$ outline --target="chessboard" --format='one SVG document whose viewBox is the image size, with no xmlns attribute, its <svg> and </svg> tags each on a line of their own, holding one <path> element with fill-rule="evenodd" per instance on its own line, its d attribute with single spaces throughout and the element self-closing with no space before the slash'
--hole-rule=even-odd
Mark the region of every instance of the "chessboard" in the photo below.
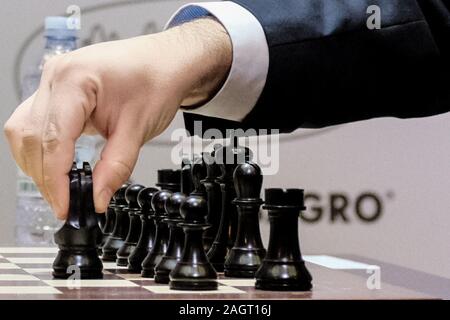
<svg viewBox="0 0 450 320">
<path fill-rule="evenodd" d="M 177 300 L 186 299 L 193 300 L 286 300 L 309 299 L 431 299 L 436 298 L 419 290 L 415 290 L 399 284 L 393 284 L 383 280 L 383 266 L 365 263 L 363 257 L 356 260 L 327 255 L 304 255 L 304 259 L 313 277 L 313 290 L 305 292 L 288 292 L 255 290 L 254 285 L 256 280 L 248 279 L 225 278 L 223 274 L 219 274 L 219 289 L 214 291 L 183 291 L 171 290 L 168 285 L 161 285 L 154 282 L 152 278 L 143 278 L 138 274 L 128 272 L 127 267 L 119 267 L 113 262 L 103 262 L 104 279 L 94 280 L 68 280 L 54 279 L 52 275 L 52 264 L 58 250 L 56 247 L 1 247 L 0 252 L 0 299 L 11 300 L 27 299 L 38 300 L 67 300 L 78 299 L 101 300 L 122 299 L 145 300 L 153 299 L 158 300 Z M 370 279 L 378 269 L 381 275 L 381 285 L 379 286 Z M 405 274 L 400 267 L 394 272 Z"/>
</svg>

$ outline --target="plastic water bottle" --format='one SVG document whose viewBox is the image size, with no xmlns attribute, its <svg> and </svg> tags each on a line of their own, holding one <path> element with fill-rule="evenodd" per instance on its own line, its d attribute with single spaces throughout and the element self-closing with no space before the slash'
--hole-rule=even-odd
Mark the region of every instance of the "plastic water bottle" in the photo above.
<svg viewBox="0 0 450 320">
<path fill-rule="evenodd" d="M 15 236 L 17 245 L 49 245 L 53 244 L 53 234 L 60 227 L 61 223 L 54 216 L 50 207 L 42 197 L 32 179 L 27 176 L 18 168 L 17 189 L 16 225 Z M 39 85 L 42 72 L 44 65 L 51 57 L 69 52 L 77 48 L 77 30 L 69 25 L 69 18 L 63 17 L 47 17 L 45 21 L 45 35 L 46 43 L 44 52 L 41 60 L 27 71 L 22 83 L 22 99 L 25 100 L 35 92 Z M 76 142 L 75 155 L 75 160 L 79 165 L 84 161 L 88 161 L 93 164 L 96 152 L 96 146 L 98 143 L 98 138 L 90 136 L 83 136 Z"/>
</svg>

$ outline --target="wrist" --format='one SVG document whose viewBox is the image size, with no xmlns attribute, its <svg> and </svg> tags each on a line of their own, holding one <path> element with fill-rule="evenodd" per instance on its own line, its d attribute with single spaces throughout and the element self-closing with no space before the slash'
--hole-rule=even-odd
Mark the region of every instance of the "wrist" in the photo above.
<svg viewBox="0 0 450 320">
<path fill-rule="evenodd" d="M 227 32 L 221 24 L 214 19 L 206 18 L 202 18 L 182 25 L 169 30 L 174 32 L 178 42 L 178 48 L 181 62 L 180 79 L 185 84 L 185 88 L 181 104 L 184 108 L 191 108 L 209 101 L 217 92 L 221 87 L 226 79 L 230 69 L 232 61 L 232 47 L 231 40 Z"/>
</svg>

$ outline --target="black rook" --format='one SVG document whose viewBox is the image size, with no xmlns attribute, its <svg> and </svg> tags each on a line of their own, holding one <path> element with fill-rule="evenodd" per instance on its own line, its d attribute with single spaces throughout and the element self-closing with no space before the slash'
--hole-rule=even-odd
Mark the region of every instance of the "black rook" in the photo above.
<svg viewBox="0 0 450 320">
<path fill-rule="evenodd" d="M 303 190 L 299 189 L 274 189 L 265 189 L 265 204 L 263 208 L 268 210 L 270 225 L 270 233 L 267 254 L 255 275 L 256 279 L 256 289 L 282 291 L 309 291 L 312 287 L 312 278 L 303 261 L 300 249 L 298 233 L 298 220 L 300 211 L 305 209 Z"/>
</svg>

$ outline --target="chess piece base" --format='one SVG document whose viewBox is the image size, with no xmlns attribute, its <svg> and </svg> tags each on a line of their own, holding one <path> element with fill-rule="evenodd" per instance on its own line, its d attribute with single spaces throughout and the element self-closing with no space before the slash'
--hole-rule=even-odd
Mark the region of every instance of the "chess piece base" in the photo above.
<svg viewBox="0 0 450 320">
<path fill-rule="evenodd" d="M 264 258 L 266 253 L 266 249 L 252 249 L 238 248 L 234 247 L 230 252 L 225 263 L 224 268 L 224 274 L 226 277 L 249 278 L 254 278 L 256 272 L 259 268 Z"/>
<path fill-rule="evenodd" d="M 168 284 L 170 280 L 169 275 L 169 273 L 163 272 L 157 272 L 155 273 L 155 277 L 154 279 L 155 283 L 166 284 Z"/>
<path fill-rule="evenodd" d="M 128 271 L 135 272 L 141 272 L 142 270 L 142 263 L 148 253 L 148 248 L 146 247 L 136 247 L 134 251 L 132 252 L 128 258 L 128 263 L 127 268 L 128 266 Z"/>
<path fill-rule="evenodd" d="M 142 268 L 141 275 L 144 278 L 153 278 L 155 274 L 154 271 L 154 269 L 146 269 Z"/>
<path fill-rule="evenodd" d="M 144 260 L 142 264 L 142 270 L 141 275 L 142 277 L 151 278 L 155 276 L 155 268 L 161 260 L 164 255 L 164 252 L 150 252 Z"/>
<path fill-rule="evenodd" d="M 117 252 L 123 244 L 124 240 L 118 237 L 110 237 L 102 249 L 103 254 L 102 255 L 102 260 L 105 261 L 112 261 L 112 262 L 116 261 L 117 257 Z"/>
<path fill-rule="evenodd" d="M 126 258 L 120 257 L 122 258 L 117 258 L 116 261 L 117 266 L 123 267 L 127 267 L 128 265 L 128 259 Z"/>
<path fill-rule="evenodd" d="M 255 267 L 250 268 L 247 270 L 243 270 L 242 266 L 238 269 L 231 269 L 229 268 L 224 270 L 224 275 L 225 277 L 242 278 L 254 278 L 256 272 L 258 268 L 253 268 Z"/>
<path fill-rule="evenodd" d="M 116 264 L 119 266 L 128 266 L 128 258 L 129 256 L 136 246 L 136 243 L 126 242 L 124 242 L 123 246 L 117 251 L 116 255 L 117 259 L 116 260 Z"/>
<path fill-rule="evenodd" d="M 277 281 L 261 280 L 257 280 L 255 286 L 255 288 L 260 290 L 277 291 L 309 291 L 312 289 L 312 285 L 310 282 L 306 283 L 302 283 L 285 281 Z"/>
<path fill-rule="evenodd" d="M 170 289 L 175 290 L 195 290 L 193 291 L 200 290 L 216 290 L 218 289 L 218 285 L 217 281 L 213 280 L 190 280 L 186 281 L 178 280 L 171 280 L 170 283 Z"/>
<path fill-rule="evenodd" d="M 281 263 L 273 262 L 265 260 L 258 271 L 255 273 L 256 281 L 255 288 L 262 290 L 285 291 L 308 291 L 312 289 L 312 278 L 303 261 L 299 262 Z"/>
<path fill-rule="evenodd" d="M 97 254 L 97 250 L 93 249 L 83 250 L 84 249 L 74 250 L 69 250 L 61 249 L 58 254 L 53 264 L 53 277 L 61 279 L 66 279 L 73 275 L 77 278 L 77 268 L 79 268 L 79 279 L 99 279 L 103 278 L 103 272 L 102 274 L 103 267 L 102 263 Z"/>
<path fill-rule="evenodd" d="M 178 290 L 217 290 L 218 286 L 217 279 L 217 275 L 216 271 L 212 268 L 211 264 L 197 264 L 193 265 L 189 263 L 183 262 L 178 262 L 176 266 L 170 274 L 170 280 L 169 285 L 171 289 Z"/>
<path fill-rule="evenodd" d="M 170 280 L 169 277 L 170 273 L 175 267 L 178 261 L 177 257 L 172 257 L 164 256 L 161 261 L 156 267 L 155 272 L 155 279 L 154 279 L 156 283 L 167 284 L 168 284 Z"/>
</svg>

